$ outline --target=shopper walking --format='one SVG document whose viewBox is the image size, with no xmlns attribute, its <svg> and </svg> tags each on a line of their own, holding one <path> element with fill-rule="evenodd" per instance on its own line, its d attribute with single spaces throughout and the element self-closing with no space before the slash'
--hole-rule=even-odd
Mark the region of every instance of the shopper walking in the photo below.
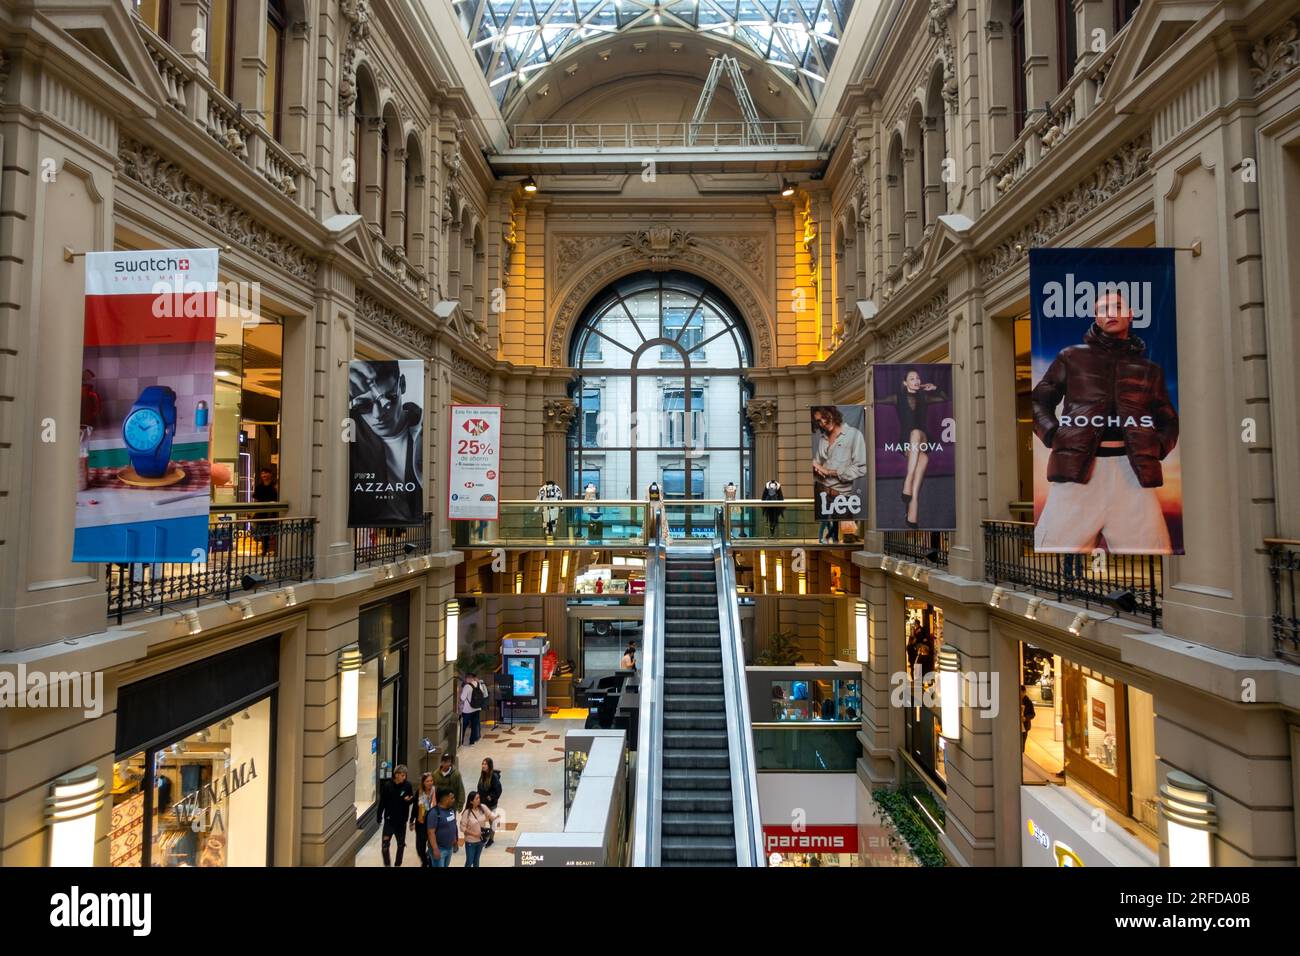
<svg viewBox="0 0 1300 956">
<path fill-rule="evenodd" d="M 477 788 L 482 797 L 483 804 L 495 815 L 500 797 L 502 793 L 501 772 L 495 769 L 492 758 L 484 758 L 481 764 L 481 773 Z M 484 846 L 491 846 L 494 840 L 494 830 L 486 840 Z"/>
<path fill-rule="evenodd" d="M 455 807 L 455 792 L 449 788 L 439 788 L 436 792 L 436 804 L 427 819 L 428 842 L 431 867 L 449 867 L 452 856 L 462 843 Z"/>
<path fill-rule="evenodd" d="M 1021 753 L 1025 752 L 1028 734 L 1032 727 L 1036 712 L 1035 706 L 1028 696 L 1025 685 L 1021 684 L 1020 689 L 1021 700 L 1020 704 L 1021 726 Z"/>
<path fill-rule="evenodd" d="M 429 813 L 436 807 L 436 793 L 433 781 L 433 774 L 427 771 L 422 773 L 416 799 L 415 814 L 410 827 L 415 831 L 417 853 L 423 867 L 430 867 L 428 848 L 427 820 Z"/>
<path fill-rule="evenodd" d="M 402 864 L 407 831 L 414 814 L 415 797 L 413 788 L 407 777 L 406 765 L 399 765 L 395 768 L 392 778 L 382 782 L 378 803 L 378 822 L 382 829 L 382 856 L 385 868 L 394 865 L 390 858 L 390 844 L 395 837 L 397 844 L 395 865 L 399 868 Z"/>
<path fill-rule="evenodd" d="M 487 687 L 473 672 L 467 674 L 460 693 L 461 731 L 461 744 L 465 746 L 465 734 L 468 729 L 470 737 L 468 745 L 473 746 L 480 737 L 482 709 L 487 705 Z"/>
<path fill-rule="evenodd" d="M 619 667 L 620 671 L 636 670 L 636 643 L 630 642 L 620 660 Z"/>
<path fill-rule="evenodd" d="M 479 867 L 483 850 L 493 836 L 496 815 L 483 804 L 481 792 L 475 790 L 470 792 L 459 822 L 466 854 L 465 867 Z"/>
<path fill-rule="evenodd" d="M 452 755 L 444 752 L 441 756 L 439 767 L 433 774 L 434 786 L 438 789 L 450 789 L 455 796 L 454 807 L 463 806 L 465 798 L 465 790 L 461 775 L 455 768 Z"/>
</svg>

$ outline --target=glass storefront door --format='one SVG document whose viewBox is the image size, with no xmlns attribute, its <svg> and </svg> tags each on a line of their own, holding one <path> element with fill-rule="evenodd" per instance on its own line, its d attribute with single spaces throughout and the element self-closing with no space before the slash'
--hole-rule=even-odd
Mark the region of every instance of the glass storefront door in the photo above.
<svg viewBox="0 0 1300 956">
<path fill-rule="evenodd" d="M 381 782 L 391 776 L 394 766 L 405 761 L 406 688 L 405 675 L 409 637 L 411 592 L 407 591 L 379 603 L 361 608 L 358 621 L 359 646 L 363 661 L 359 676 L 358 707 L 354 787 L 354 804 L 358 822 L 366 821 L 377 800 Z"/>
<path fill-rule="evenodd" d="M 1124 684 L 1066 660 L 1062 669 L 1062 702 L 1064 710 L 1065 775 L 1078 779 L 1124 814 L 1130 813 L 1126 687 Z"/>
</svg>

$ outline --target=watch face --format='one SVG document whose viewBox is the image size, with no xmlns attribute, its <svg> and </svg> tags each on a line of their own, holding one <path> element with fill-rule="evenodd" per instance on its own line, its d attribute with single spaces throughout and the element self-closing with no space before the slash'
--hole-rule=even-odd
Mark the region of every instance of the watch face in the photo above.
<svg viewBox="0 0 1300 956">
<path fill-rule="evenodd" d="M 150 409 L 138 409 L 126 418 L 123 428 L 124 440 L 129 447 L 137 451 L 153 451 L 162 442 L 165 429 L 163 419 L 157 411 Z"/>
</svg>

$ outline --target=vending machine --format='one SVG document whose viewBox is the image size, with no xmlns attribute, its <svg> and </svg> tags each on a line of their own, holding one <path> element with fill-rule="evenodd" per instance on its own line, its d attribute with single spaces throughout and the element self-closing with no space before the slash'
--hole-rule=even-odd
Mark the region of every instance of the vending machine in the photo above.
<svg viewBox="0 0 1300 956">
<path fill-rule="evenodd" d="M 511 692 L 510 709 L 511 719 L 538 720 L 544 715 L 546 706 L 545 691 L 545 682 L 542 677 L 542 660 L 550 646 L 543 631 L 507 634 L 502 641 L 502 671 L 508 678 L 508 686 Z"/>
</svg>

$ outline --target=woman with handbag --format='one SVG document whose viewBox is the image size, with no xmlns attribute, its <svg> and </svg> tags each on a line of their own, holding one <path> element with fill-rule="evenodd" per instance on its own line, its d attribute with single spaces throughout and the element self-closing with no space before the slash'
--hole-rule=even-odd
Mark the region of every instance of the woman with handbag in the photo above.
<svg viewBox="0 0 1300 956">
<path fill-rule="evenodd" d="M 475 790 L 470 792 L 460 820 L 460 827 L 466 852 L 465 867 L 479 867 L 483 849 L 493 835 L 493 826 L 497 816 L 483 804 L 482 795 L 479 791 Z"/>
<path fill-rule="evenodd" d="M 436 798 L 432 772 L 424 772 L 421 776 L 415 809 L 415 820 L 411 825 L 415 832 L 417 853 L 423 867 L 430 867 L 426 823 L 428 814 L 435 806 Z"/>
<path fill-rule="evenodd" d="M 497 805 L 502 793 L 501 772 L 495 770 L 492 758 L 484 758 L 481 764 L 481 774 L 477 786 L 477 790 L 481 795 L 483 804 L 495 815 L 497 809 Z M 490 834 L 484 842 L 484 847 L 492 845 L 494 836 Z"/>
</svg>

